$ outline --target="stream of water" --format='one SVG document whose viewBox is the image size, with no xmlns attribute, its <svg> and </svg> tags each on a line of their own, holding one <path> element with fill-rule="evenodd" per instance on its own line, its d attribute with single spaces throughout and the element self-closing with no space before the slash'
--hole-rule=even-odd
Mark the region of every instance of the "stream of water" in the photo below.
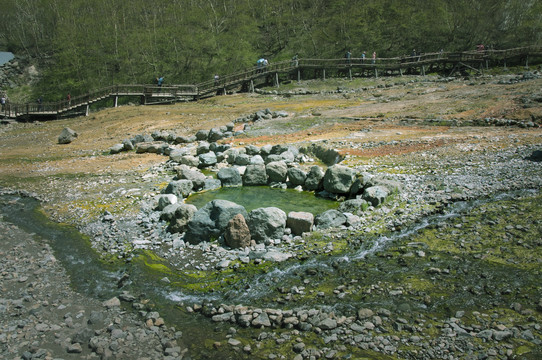
<svg viewBox="0 0 542 360">
<path fill-rule="evenodd" d="M 155 303 L 160 314 L 170 322 L 188 333 L 190 341 L 196 343 L 219 335 L 217 325 L 202 319 L 200 315 L 189 314 L 179 309 L 179 303 L 183 302 L 187 304 L 202 303 L 211 301 L 238 304 L 241 298 L 245 305 L 276 307 L 277 305 L 270 296 L 280 286 L 299 283 L 300 274 L 310 269 L 316 269 L 320 277 L 336 277 L 337 263 L 356 269 L 353 265 L 361 263 L 368 255 L 376 253 L 389 244 L 399 239 L 411 236 L 433 224 L 439 223 L 468 212 L 473 208 L 485 202 L 502 200 L 517 197 L 520 193 L 506 193 L 491 198 L 468 202 L 458 202 L 447 208 L 445 213 L 428 217 L 406 229 L 378 237 L 364 242 L 350 253 L 331 256 L 320 255 L 303 261 L 278 264 L 268 272 L 257 274 L 242 280 L 242 283 L 223 292 L 215 292 L 211 294 L 189 293 L 171 287 L 159 280 L 160 274 L 153 274 L 134 263 L 114 265 L 103 262 L 90 246 L 88 239 L 73 228 L 52 222 L 39 210 L 39 202 L 30 198 L 13 195 L 0 197 L 0 212 L 4 220 L 12 223 L 30 233 L 34 233 L 47 239 L 70 276 L 73 288 L 77 291 L 88 296 L 104 300 L 120 294 L 117 283 L 124 273 L 129 273 L 131 282 L 128 288 L 133 294 L 142 294 Z M 356 305 L 346 300 L 329 299 L 316 299 L 310 306 L 317 306 L 339 310 L 354 310 Z M 528 194 L 522 191 L 521 195 Z"/>
</svg>

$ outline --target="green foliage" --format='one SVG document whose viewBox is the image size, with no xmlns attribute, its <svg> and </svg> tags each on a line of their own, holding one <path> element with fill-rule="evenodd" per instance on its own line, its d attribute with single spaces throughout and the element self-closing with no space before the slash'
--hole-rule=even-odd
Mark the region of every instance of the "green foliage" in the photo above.
<svg viewBox="0 0 542 360">
<path fill-rule="evenodd" d="M 360 57 L 365 50 L 368 57 L 375 50 L 379 58 L 409 54 L 414 49 L 422 52 L 468 50 L 481 42 L 497 48 L 505 48 L 540 43 L 542 34 L 542 2 L 531 0 L 437 0 L 426 2 L 411 0 L 279 0 L 275 1 L 257 0 L 156 0 L 151 2 L 139 0 L 4 0 L 0 14 L 0 42 L 6 49 L 47 59 L 47 71 L 36 91 L 50 101 L 62 98 L 69 92 L 74 96 L 98 87 L 123 83 L 150 83 L 162 75 L 167 83 L 193 83 L 212 79 L 214 74 L 226 74 L 253 66 L 259 57 L 267 57 L 271 62 L 289 59 L 296 53 L 302 58 L 338 58 L 350 49 L 353 57 Z"/>
</svg>

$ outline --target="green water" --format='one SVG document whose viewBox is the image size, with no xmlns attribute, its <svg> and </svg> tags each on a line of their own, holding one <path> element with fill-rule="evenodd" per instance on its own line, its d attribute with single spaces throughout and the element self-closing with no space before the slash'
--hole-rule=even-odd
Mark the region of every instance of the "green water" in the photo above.
<svg viewBox="0 0 542 360">
<path fill-rule="evenodd" d="M 335 201 L 315 196 L 314 193 L 306 192 L 301 192 L 291 189 L 278 189 L 262 186 L 260 187 L 227 187 L 191 195 L 186 199 L 186 203 L 192 204 L 199 209 L 209 202 L 215 199 L 228 200 L 243 206 L 248 212 L 257 208 L 266 207 L 277 207 L 287 213 L 294 211 L 311 212 L 314 216 L 330 209 L 336 209 L 339 204 Z"/>
</svg>

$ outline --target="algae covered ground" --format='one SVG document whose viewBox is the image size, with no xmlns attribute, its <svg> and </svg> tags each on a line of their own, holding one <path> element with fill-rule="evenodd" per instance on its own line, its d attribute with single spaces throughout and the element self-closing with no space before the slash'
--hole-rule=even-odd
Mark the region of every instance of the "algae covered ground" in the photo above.
<svg viewBox="0 0 542 360">
<path fill-rule="evenodd" d="M 255 123 L 244 134 L 227 141 L 237 146 L 285 143 L 300 146 L 316 143 L 337 149 L 345 158 L 341 164 L 399 182 L 402 187 L 380 207 L 361 213 L 361 228 L 314 232 L 288 248 L 294 257 L 279 264 L 265 261 L 235 261 L 220 269 L 197 265 L 207 256 L 221 257 L 220 243 L 210 243 L 208 248 L 174 253 L 169 245 L 162 250 L 136 252 L 127 264 L 144 272 L 175 300 L 175 294 L 186 294 L 167 306 L 150 294 L 141 294 L 148 309 L 160 309 L 166 323 L 184 331 L 179 343 L 186 358 L 331 359 L 537 359 L 542 357 L 542 226 L 541 161 L 534 155 L 542 146 L 542 78 L 523 79 L 521 72 L 464 79 L 442 79 L 437 76 L 297 82 L 259 94 L 230 94 L 196 102 L 149 106 L 129 105 L 92 112 L 90 116 L 46 122 L 11 123 L 0 126 L 0 187 L 28 191 L 42 200 L 42 211 L 52 219 L 87 231 L 93 223 L 101 223 L 105 212 L 120 222 L 141 226 L 140 205 L 158 195 L 175 174 L 162 155 L 127 152 L 111 155 L 108 148 L 128 137 L 164 130 L 186 135 L 227 124 L 237 118 L 265 108 L 288 111 L 288 118 Z M 283 318 L 281 326 L 244 326 L 238 321 L 220 321 L 212 317 L 232 311 L 251 311 L 255 320 L 262 311 Z M 56 139 L 65 126 L 80 133 L 72 144 L 58 145 Z M 104 247 L 94 247 L 103 258 L 122 265 L 126 259 Z M 121 229 L 113 234 L 129 244 L 131 231 Z M 107 232 L 88 232 L 91 243 L 107 236 Z M 159 244 L 155 229 L 145 229 L 145 236 Z M 250 309 L 234 310 L 239 304 Z"/>
</svg>

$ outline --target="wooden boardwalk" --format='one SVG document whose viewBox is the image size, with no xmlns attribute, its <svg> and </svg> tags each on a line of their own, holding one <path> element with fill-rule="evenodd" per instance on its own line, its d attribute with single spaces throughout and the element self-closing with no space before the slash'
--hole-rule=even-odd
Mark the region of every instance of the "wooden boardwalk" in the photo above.
<svg viewBox="0 0 542 360">
<path fill-rule="evenodd" d="M 69 100 L 50 103 L 7 104 L 0 111 L 0 117 L 24 120 L 52 119 L 72 115 L 88 115 L 91 104 L 106 100 L 116 107 L 119 97 L 137 97 L 142 105 L 167 103 L 194 100 L 217 95 L 233 89 L 248 91 L 254 91 L 255 86 L 262 83 L 273 84 L 278 87 L 282 79 L 296 79 L 320 77 L 325 80 L 326 76 L 358 77 L 363 76 L 401 76 L 405 74 L 412 74 L 424 76 L 428 73 L 438 73 L 450 76 L 467 70 L 482 73 L 491 66 L 507 66 L 507 63 L 521 63 L 528 67 L 529 61 L 539 62 L 542 57 L 542 45 L 503 50 L 493 50 L 458 52 L 442 52 L 391 58 L 362 59 L 358 58 L 344 59 L 301 59 L 274 63 L 263 67 L 254 67 L 235 73 L 221 76 L 218 81 L 214 79 L 194 85 L 176 85 L 159 87 L 155 85 L 120 85 L 112 86 L 81 96 L 74 97 Z"/>
</svg>

